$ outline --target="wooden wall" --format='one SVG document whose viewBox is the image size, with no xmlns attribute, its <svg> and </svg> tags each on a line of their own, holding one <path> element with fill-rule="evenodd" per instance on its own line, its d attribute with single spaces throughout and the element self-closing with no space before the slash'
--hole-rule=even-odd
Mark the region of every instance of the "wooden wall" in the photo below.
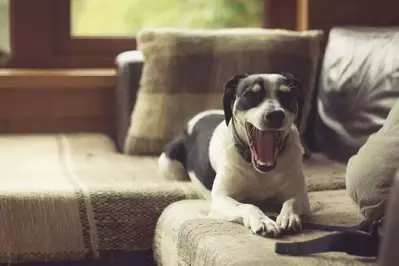
<svg viewBox="0 0 399 266">
<path fill-rule="evenodd" d="M 113 136 L 115 128 L 114 109 L 114 92 L 116 80 L 114 70 L 103 70 L 34 70 L 0 70 L 0 134 L 23 133 L 85 132 L 103 132 Z"/>
<path fill-rule="evenodd" d="M 321 29 L 326 33 L 323 45 L 324 47 L 328 40 L 328 35 L 329 31 L 332 27 L 341 26 L 399 26 L 399 1 L 395 0 L 381 0 L 377 1 L 373 0 L 322 0 L 308 0 L 308 15 L 303 17 L 304 23 L 309 29 Z"/>
<path fill-rule="evenodd" d="M 377 1 L 373 0 L 265 0 L 265 7 L 264 5 L 265 15 L 264 26 L 271 28 L 284 28 L 294 30 L 320 29 L 325 32 L 324 46 L 328 38 L 329 31 L 332 27 L 341 26 L 399 26 L 399 1 L 395 0 L 381 0 Z"/>
</svg>

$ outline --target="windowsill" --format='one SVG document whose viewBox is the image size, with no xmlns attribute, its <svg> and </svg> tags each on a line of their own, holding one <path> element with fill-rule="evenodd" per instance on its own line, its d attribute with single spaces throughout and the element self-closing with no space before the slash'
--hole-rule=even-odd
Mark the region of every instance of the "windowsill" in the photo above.
<svg viewBox="0 0 399 266">
<path fill-rule="evenodd" d="M 34 89 L 53 88 L 55 89 L 60 88 L 74 88 L 81 89 L 85 88 L 89 89 L 108 88 L 115 88 L 116 84 L 116 70 L 111 68 L 107 69 L 68 69 L 52 70 L 44 69 L 40 70 L 34 69 L 0 69 L 0 89 L 7 88 L 5 89 L 18 88 Z"/>
</svg>

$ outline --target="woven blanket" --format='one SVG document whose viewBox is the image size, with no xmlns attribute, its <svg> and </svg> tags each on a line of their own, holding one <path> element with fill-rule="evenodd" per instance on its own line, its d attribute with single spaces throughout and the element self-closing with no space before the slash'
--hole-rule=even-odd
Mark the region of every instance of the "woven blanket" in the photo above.
<svg viewBox="0 0 399 266">
<path fill-rule="evenodd" d="M 77 135 L 29 136 L 0 137 L 0 263 L 11 263 L 35 261 L 50 261 L 95 259 L 110 251 L 123 252 L 151 249 L 156 220 L 166 206 L 173 202 L 184 199 L 198 197 L 189 183 L 182 183 L 162 181 L 155 171 L 148 171 L 156 167 L 154 159 L 149 157 L 136 157 L 117 154 L 113 142 L 103 135 L 91 134 Z"/>
</svg>

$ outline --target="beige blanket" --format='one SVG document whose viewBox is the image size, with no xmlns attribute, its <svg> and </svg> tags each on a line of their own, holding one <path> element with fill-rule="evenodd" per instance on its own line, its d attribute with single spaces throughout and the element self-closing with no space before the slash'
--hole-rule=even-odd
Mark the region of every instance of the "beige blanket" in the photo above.
<svg viewBox="0 0 399 266">
<path fill-rule="evenodd" d="M 156 221 L 164 208 L 172 202 L 187 198 L 197 198 L 196 194 L 189 184 L 162 181 L 154 172 L 145 171 L 155 167 L 155 160 L 147 157 L 132 157 L 116 154 L 112 141 L 101 135 L 87 135 L 65 136 L 36 136 L 0 137 L 0 263 L 32 261 L 75 260 L 98 258 L 103 252 L 112 251 L 121 252 L 152 249 L 152 239 Z"/>
</svg>

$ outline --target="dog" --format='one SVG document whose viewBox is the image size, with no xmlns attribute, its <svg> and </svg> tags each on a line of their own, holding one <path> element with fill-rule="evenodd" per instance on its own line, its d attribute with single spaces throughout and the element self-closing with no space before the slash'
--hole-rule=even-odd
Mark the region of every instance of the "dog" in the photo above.
<svg viewBox="0 0 399 266">
<path fill-rule="evenodd" d="M 301 217 L 310 212 L 306 183 L 302 164 L 303 148 L 295 120 L 300 112 L 299 104 L 301 100 L 301 83 L 290 74 L 266 73 L 268 74 L 237 74 L 225 83 L 223 99 L 223 110 L 208 110 L 195 115 L 188 123 L 183 133 L 166 145 L 158 161 L 160 173 L 167 179 L 189 179 L 198 181 L 210 192 L 211 200 L 209 216 L 241 223 L 255 234 L 268 237 L 276 237 L 285 232 L 297 232 L 301 230 Z M 275 220 L 269 217 L 256 206 L 245 202 L 252 201 L 266 201 L 272 199 L 281 204 L 281 210 Z"/>
</svg>

